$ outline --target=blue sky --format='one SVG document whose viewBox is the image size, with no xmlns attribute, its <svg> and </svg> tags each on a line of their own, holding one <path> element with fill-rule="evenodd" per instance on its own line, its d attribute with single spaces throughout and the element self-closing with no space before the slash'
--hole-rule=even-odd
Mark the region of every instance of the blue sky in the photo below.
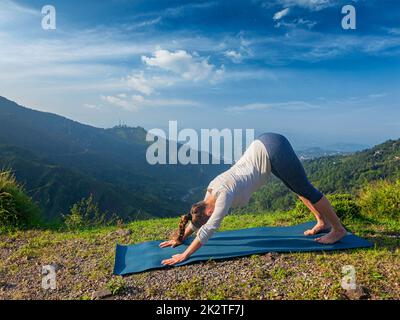
<svg viewBox="0 0 400 320">
<path fill-rule="evenodd" d="M 101 127 L 111 127 L 121 122 L 133 126 L 141 125 L 147 129 L 168 127 L 168 120 L 177 120 L 180 128 L 254 128 L 256 132 L 275 131 L 287 134 L 297 147 L 324 146 L 335 143 L 348 142 L 372 145 L 388 139 L 400 137 L 400 1 L 305 0 L 169 1 L 139 0 L 69 1 L 1 0 L 0 5 L 0 95 L 35 109 L 57 113 L 78 121 Z M 48 4 L 54 5 L 57 11 L 57 30 L 50 31 L 41 29 L 41 7 Z M 341 26 L 341 8 L 346 4 L 354 4 L 357 14 L 357 30 L 343 30 Z"/>
</svg>

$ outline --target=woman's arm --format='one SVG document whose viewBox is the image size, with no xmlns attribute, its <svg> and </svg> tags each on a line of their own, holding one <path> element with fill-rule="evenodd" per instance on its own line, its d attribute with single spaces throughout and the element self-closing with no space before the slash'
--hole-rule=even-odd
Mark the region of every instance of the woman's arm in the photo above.
<svg viewBox="0 0 400 320">
<path fill-rule="evenodd" d="M 183 243 L 180 243 L 175 240 L 171 240 L 163 242 L 159 245 L 161 248 L 172 247 L 176 247 L 182 244 Z M 183 242 L 194 232 L 192 228 L 191 228 L 189 224 L 185 229 L 185 231 L 182 242 Z"/>
<path fill-rule="evenodd" d="M 193 229 L 190 225 L 190 222 L 189 225 L 186 227 L 184 237 L 183 235 L 183 239 L 182 243 L 183 242 L 192 234 L 193 234 L 194 230 Z"/>
<path fill-rule="evenodd" d="M 232 195 L 225 191 L 219 194 L 215 203 L 214 211 L 211 216 L 207 223 L 202 226 L 198 231 L 197 236 L 200 242 L 204 245 L 219 228 L 225 216 L 227 215 L 232 204 Z"/>
<path fill-rule="evenodd" d="M 214 211 L 211 216 L 207 223 L 201 227 L 197 233 L 196 237 L 188 248 L 181 254 L 174 255 L 172 258 L 161 261 L 163 265 L 174 265 L 184 261 L 201 247 L 205 244 L 215 231 L 219 229 L 221 222 L 228 212 L 232 202 L 232 197 L 224 193 L 218 197 L 216 202 Z"/>
<path fill-rule="evenodd" d="M 186 260 L 195 252 L 199 249 L 202 245 L 197 236 L 192 242 L 190 246 L 181 254 L 179 254 L 172 256 L 172 258 L 161 261 L 163 265 L 173 265 L 177 264 Z"/>
</svg>

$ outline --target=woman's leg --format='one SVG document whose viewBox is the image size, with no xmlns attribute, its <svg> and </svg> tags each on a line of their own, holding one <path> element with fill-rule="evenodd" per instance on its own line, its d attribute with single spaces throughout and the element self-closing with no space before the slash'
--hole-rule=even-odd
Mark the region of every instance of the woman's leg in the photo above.
<svg viewBox="0 0 400 320">
<path fill-rule="evenodd" d="M 310 201 L 305 198 L 301 196 L 299 196 L 299 198 L 308 208 L 314 215 L 317 221 L 317 224 L 311 229 L 304 231 L 304 235 L 308 236 L 317 234 L 330 231 L 331 226 L 328 220 L 316 210 L 316 208 L 312 205 Z"/>
<path fill-rule="evenodd" d="M 271 164 L 272 173 L 280 179 L 285 185 L 299 196 L 307 200 L 317 218 L 317 225 L 311 230 L 315 230 L 319 228 L 318 223 L 323 222 L 328 223 L 332 226 L 332 230 L 326 235 L 316 240 L 321 243 L 328 244 L 339 241 L 346 233 L 331 205 L 324 195 L 311 184 L 307 177 L 303 166 L 294 151 L 289 141 L 284 136 L 273 133 L 267 133 L 260 136 L 259 140 L 263 142 L 266 147 Z"/>
<path fill-rule="evenodd" d="M 331 205 L 328 199 L 324 196 L 316 203 L 312 206 L 323 216 L 328 220 L 332 227 L 331 231 L 327 234 L 321 237 L 316 239 L 317 242 L 324 244 L 331 244 L 336 242 L 343 238 L 347 233 L 345 229 L 341 223 L 337 215 Z"/>
</svg>

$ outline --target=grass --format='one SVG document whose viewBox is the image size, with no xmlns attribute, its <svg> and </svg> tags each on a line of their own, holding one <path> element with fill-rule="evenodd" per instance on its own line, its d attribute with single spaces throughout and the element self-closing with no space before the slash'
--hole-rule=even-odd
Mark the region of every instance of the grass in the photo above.
<svg viewBox="0 0 400 320">
<path fill-rule="evenodd" d="M 113 278 L 108 282 L 107 286 L 110 291 L 113 295 L 117 295 L 122 293 L 125 290 L 126 286 L 125 280 L 122 278 Z"/>
<path fill-rule="evenodd" d="M 357 283 L 367 287 L 372 299 L 400 299 L 400 253 L 399 247 L 400 223 L 397 219 L 381 217 L 375 218 L 360 216 L 353 219 L 347 219 L 343 222 L 349 230 L 374 242 L 374 248 L 332 252 L 280 254 L 275 262 L 267 263 L 264 254 L 222 262 L 212 261 L 171 270 L 157 271 L 120 278 L 112 276 L 115 243 L 129 244 L 152 240 L 164 240 L 177 225 L 177 218 L 148 220 L 129 223 L 123 227 L 132 231 L 129 235 L 121 236 L 116 231 L 121 227 L 113 226 L 68 231 L 46 230 L 9 231 L 0 235 L 0 299 L 89 299 L 93 291 L 108 288 L 117 298 L 138 299 L 166 298 L 173 299 L 342 299 L 344 290 L 340 287 L 343 265 L 353 265 L 356 270 Z M 312 220 L 311 214 L 298 214 L 291 212 L 255 214 L 229 215 L 224 219 L 221 230 L 227 230 L 253 227 L 291 225 Z M 53 263 L 58 265 L 57 277 L 58 289 L 53 292 L 46 292 L 41 289 L 41 266 Z M 165 276 L 169 281 L 158 280 Z"/>
<path fill-rule="evenodd" d="M 23 186 L 18 183 L 11 171 L 0 171 L 0 231 L 8 231 L 26 227 L 37 227 L 40 223 L 40 209 L 24 191 Z"/>
</svg>

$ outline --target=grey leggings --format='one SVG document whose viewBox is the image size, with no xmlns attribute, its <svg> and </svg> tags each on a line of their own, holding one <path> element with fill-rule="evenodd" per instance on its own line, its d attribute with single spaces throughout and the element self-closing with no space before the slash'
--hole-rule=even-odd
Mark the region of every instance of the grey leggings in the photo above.
<svg viewBox="0 0 400 320">
<path fill-rule="evenodd" d="M 257 138 L 263 143 L 267 150 L 271 164 L 272 173 L 284 183 L 287 187 L 298 195 L 303 197 L 310 201 L 313 205 L 323 197 L 323 194 L 314 187 L 307 178 L 304 168 L 294 151 L 289 141 L 282 135 L 274 133 L 264 133 Z"/>
</svg>

